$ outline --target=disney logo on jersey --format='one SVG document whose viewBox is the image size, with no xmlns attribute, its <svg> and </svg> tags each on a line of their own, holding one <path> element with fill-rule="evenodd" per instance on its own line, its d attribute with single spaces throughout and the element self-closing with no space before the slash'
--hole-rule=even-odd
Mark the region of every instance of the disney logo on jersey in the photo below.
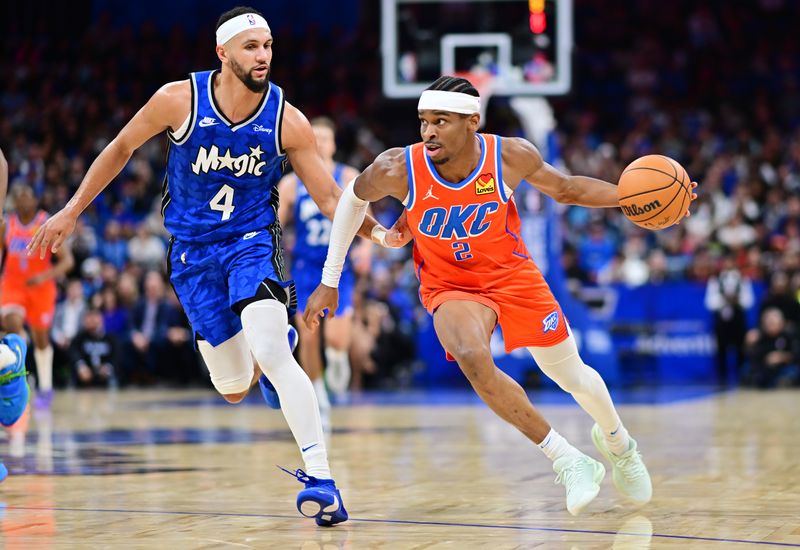
<svg viewBox="0 0 800 550">
<path fill-rule="evenodd" d="M 499 210 L 499 202 L 493 201 L 481 204 L 453 205 L 448 208 L 440 207 L 429 208 L 424 213 L 418 227 L 419 232 L 424 235 L 445 240 L 456 239 L 460 240 L 481 235 L 490 227 L 491 220 L 486 220 L 489 216 Z"/>
<path fill-rule="evenodd" d="M 237 156 L 232 156 L 229 148 L 226 150 L 224 155 L 220 155 L 219 148 L 213 144 L 209 150 L 203 146 L 199 147 L 196 159 L 191 166 L 193 172 L 197 175 L 201 173 L 207 173 L 211 171 L 219 171 L 223 169 L 227 169 L 234 173 L 235 177 L 239 177 L 246 173 L 256 176 L 261 176 L 266 162 L 261 160 L 261 156 L 264 154 L 259 145 L 255 148 L 249 147 L 250 153 Z"/>
<path fill-rule="evenodd" d="M 260 124 L 254 124 L 252 127 L 253 132 L 263 132 L 268 134 L 272 134 L 273 129 L 268 127 L 263 126 Z"/>
<path fill-rule="evenodd" d="M 487 173 L 485 174 L 481 174 L 475 181 L 475 191 L 476 195 L 482 195 L 487 194 L 494 193 L 495 189 L 495 179 L 491 173 Z"/>
</svg>

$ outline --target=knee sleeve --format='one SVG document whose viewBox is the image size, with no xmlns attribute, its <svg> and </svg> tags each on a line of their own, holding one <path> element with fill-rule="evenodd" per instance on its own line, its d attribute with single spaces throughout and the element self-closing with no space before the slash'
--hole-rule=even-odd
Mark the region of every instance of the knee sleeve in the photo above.
<svg viewBox="0 0 800 550">
<path fill-rule="evenodd" d="M 256 302 L 249 304 L 242 310 L 241 319 L 246 340 L 253 354 L 264 372 L 270 377 L 270 372 L 287 365 L 295 364 L 287 337 L 288 321 L 288 316 L 286 308 L 283 304 L 275 300 L 261 300 Z"/>
<path fill-rule="evenodd" d="M 248 390 L 253 376 L 253 364 L 251 354 L 243 333 L 239 333 L 217 346 L 213 346 L 205 340 L 198 341 L 198 348 L 209 371 L 211 380 L 217 391 L 223 395 L 239 394 Z"/>
<path fill-rule="evenodd" d="M 529 351 L 542 371 L 568 393 L 579 393 L 592 383 L 594 376 L 599 376 L 593 369 L 585 364 L 580 356 L 573 336 L 571 334 L 566 341 L 551 347 L 528 347 Z"/>
</svg>

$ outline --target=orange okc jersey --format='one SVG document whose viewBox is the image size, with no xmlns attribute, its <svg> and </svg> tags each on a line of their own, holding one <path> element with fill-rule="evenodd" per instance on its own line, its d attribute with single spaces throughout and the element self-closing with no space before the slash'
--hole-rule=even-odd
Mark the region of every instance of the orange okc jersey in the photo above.
<svg viewBox="0 0 800 550">
<path fill-rule="evenodd" d="M 437 172 L 422 143 L 406 147 L 406 162 L 409 179 L 409 194 L 406 207 L 408 223 L 414 239 L 414 259 L 420 284 L 420 299 L 430 314 L 447 300 L 466 300 L 478 302 L 494 310 L 502 329 L 507 350 L 528 346 L 552 346 L 567 338 L 566 321 L 546 282 L 532 260 L 520 236 L 521 223 L 511 191 L 503 182 L 501 153 L 502 137 L 486 134 L 477 134 L 481 149 L 481 156 L 475 169 L 465 180 L 455 183 L 446 181 Z"/>
<path fill-rule="evenodd" d="M 42 260 L 38 253 L 28 256 L 26 247 L 31 241 L 36 231 L 47 219 L 47 213 L 40 210 L 29 224 L 22 224 L 16 214 L 10 216 L 5 230 L 2 282 L 0 286 L 0 299 L 4 310 L 15 310 L 24 315 L 32 328 L 47 328 L 51 324 L 56 297 L 56 282 L 51 279 L 33 287 L 28 285 L 28 279 L 51 269 L 51 254 L 49 249 Z"/>
<path fill-rule="evenodd" d="M 9 217 L 5 234 L 5 257 L 3 277 L 13 283 L 24 285 L 28 278 L 45 271 L 51 267 L 51 252 L 47 251 L 44 259 L 41 259 L 39 253 L 27 256 L 27 247 L 37 230 L 48 219 L 47 212 L 39 211 L 31 222 L 26 225 L 22 224 L 17 215 L 13 214 Z"/>
</svg>

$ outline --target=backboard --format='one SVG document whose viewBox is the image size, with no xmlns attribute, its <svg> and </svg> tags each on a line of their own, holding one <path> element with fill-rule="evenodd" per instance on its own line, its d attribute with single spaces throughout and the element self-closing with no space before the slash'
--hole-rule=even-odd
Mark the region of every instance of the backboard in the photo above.
<svg viewBox="0 0 800 550">
<path fill-rule="evenodd" d="M 394 98 L 415 98 L 432 82 L 441 75 L 477 71 L 489 71 L 494 75 L 493 94 L 515 96 L 557 95 L 567 93 L 571 85 L 572 25 L 572 0 L 382 0 L 382 21 L 383 89 L 386 96 Z"/>
</svg>

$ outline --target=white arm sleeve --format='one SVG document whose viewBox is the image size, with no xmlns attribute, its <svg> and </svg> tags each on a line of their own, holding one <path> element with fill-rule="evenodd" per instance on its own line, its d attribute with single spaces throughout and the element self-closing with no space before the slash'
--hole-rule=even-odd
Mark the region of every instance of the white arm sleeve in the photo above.
<svg viewBox="0 0 800 550">
<path fill-rule="evenodd" d="M 359 228 L 364 221 L 369 202 L 358 198 L 353 191 L 355 178 L 348 184 L 339 200 L 334 216 L 327 255 L 322 274 L 322 284 L 332 288 L 337 288 L 348 250 Z"/>
</svg>

